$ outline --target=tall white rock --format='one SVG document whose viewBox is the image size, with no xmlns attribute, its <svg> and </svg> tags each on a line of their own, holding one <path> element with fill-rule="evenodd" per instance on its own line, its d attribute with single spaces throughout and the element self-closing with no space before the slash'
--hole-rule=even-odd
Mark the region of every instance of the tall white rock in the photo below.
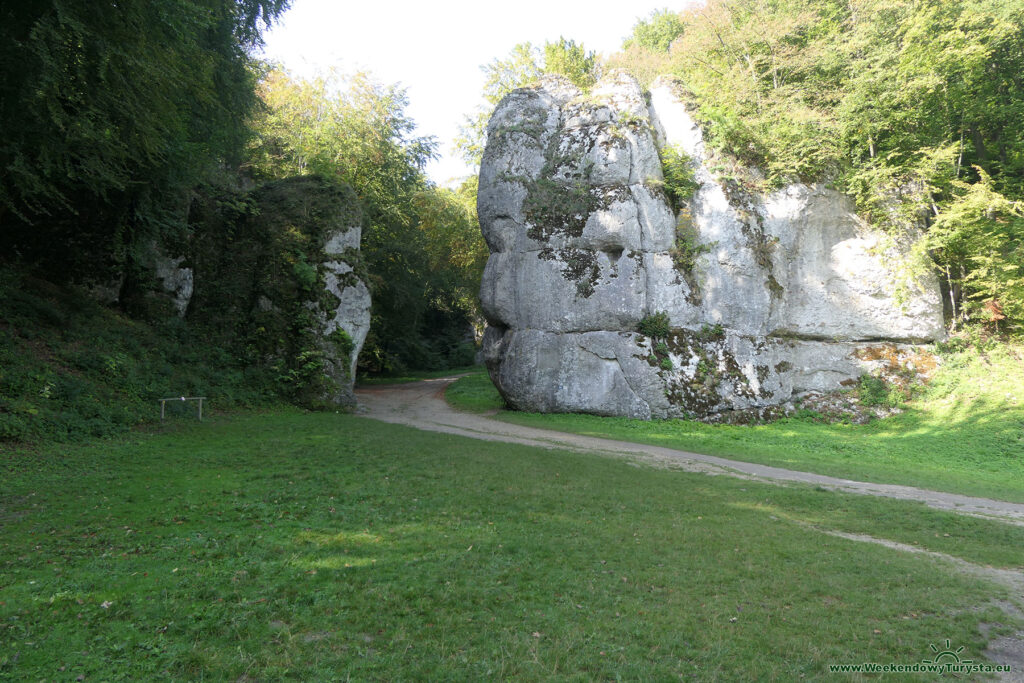
<svg viewBox="0 0 1024 683">
<path fill-rule="evenodd" d="M 882 241 L 855 214 L 849 198 L 822 186 L 793 185 L 768 195 L 729 196 L 708 166 L 702 133 L 668 81 L 658 81 L 647 98 L 633 78 L 614 72 L 586 96 L 562 78 L 548 78 L 536 87 L 514 91 L 499 104 L 488 126 L 488 141 L 480 171 L 478 208 L 483 234 L 492 252 L 483 277 L 481 300 L 489 324 L 484 353 L 493 380 L 512 407 L 545 412 L 570 411 L 649 418 L 761 407 L 783 402 L 802 392 L 831 390 L 871 368 L 871 344 L 928 342 L 943 335 L 942 308 L 936 279 L 925 278 L 897 301 L 892 265 L 900 255 L 882 250 Z M 681 214 L 675 215 L 664 192 L 659 149 L 676 145 L 691 157 L 698 188 Z M 657 313 L 667 313 L 672 330 L 657 340 L 638 333 L 642 319 Z M 694 264 L 678 256 L 677 229 L 681 224 L 700 246 Z"/>
<path fill-rule="evenodd" d="M 340 228 L 329 234 L 323 249 L 325 260 L 322 264 L 324 286 L 334 302 L 332 306 L 321 311 L 321 335 L 325 341 L 324 346 L 328 373 L 334 381 L 331 393 L 327 398 L 340 405 L 350 405 L 355 403 L 354 386 L 358 358 L 370 328 L 371 316 L 371 295 L 366 283 L 357 275 L 353 266 L 349 261 L 360 252 L 361 224 L 355 223 Z M 343 333 L 351 346 L 344 354 L 337 338 L 339 331 Z"/>
</svg>

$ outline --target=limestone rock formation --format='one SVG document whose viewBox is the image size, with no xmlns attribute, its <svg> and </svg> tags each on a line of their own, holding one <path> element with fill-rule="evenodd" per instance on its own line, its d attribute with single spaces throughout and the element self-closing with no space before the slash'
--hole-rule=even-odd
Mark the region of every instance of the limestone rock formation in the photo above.
<svg viewBox="0 0 1024 683">
<path fill-rule="evenodd" d="M 298 403 L 352 405 L 355 401 L 353 390 L 357 358 L 369 330 L 371 301 L 360 254 L 362 214 L 357 196 L 350 188 L 316 176 L 301 176 L 268 182 L 233 198 L 232 204 L 253 207 L 246 215 L 224 217 L 220 202 L 193 207 L 192 216 L 199 226 L 194 231 L 189 262 L 194 265 L 195 289 L 187 316 L 208 328 L 225 332 L 229 343 L 242 335 L 253 363 L 271 369 Z"/>
<path fill-rule="evenodd" d="M 184 265 L 185 257 L 172 258 L 167 256 L 154 247 L 157 254 L 153 260 L 153 266 L 155 277 L 159 282 L 162 293 L 169 298 L 178 317 L 184 317 L 191 299 L 194 288 L 194 276 L 193 269 Z"/>
<path fill-rule="evenodd" d="M 269 307 L 260 318 L 260 326 L 269 330 L 282 323 L 293 328 L 302 311 L 305 330 L 287 332 L 302 345 L 275 349 L 271 353 L 289 356 L 309 356 L 317 351 L 325 378 L 316 396 L 300 397 L 303 401 L 324 401 L 340 405 L 355 404 L 353 389 L 357 359 L 369 329 L 371 297 L 363 276 L 359 275 L 362 214 L 354 191 L 316 176 L 299 176 L 265 184 L 254 191 L 253 196 L 259 211 L 254 221 L 265 247 L 262 295 Z"/>
<path fill-rule="evenodd" d="M 805 392 L 833 390 L 877 365 L 877 345 L 892 342 L 896 353 L 909 353 L 909 346 L 943 336 L 942 308 L 936 279 L 926 277 L 897 294 L 899 247 L 888 245 L 856 216 L 850 199 L 823 186 L 793 185 L 767 195 L 729 192 L 709 168 L 700 131 L 668 81 L 659 81 L 647 96 L 630 76 L 613 72 L 587 96 L 557 76 L 510 94 L 499 104 L 488 126 L 488 141 L 480 171 L 478 208 L 482 231 L 492 253 L 483 276 L 481 299 L 488 324 L 483 350 L 492 379 L 510 405 L 520 409 L 547 412 L 584 412 L 645 418 L 715 413 L 777 405 Z M 689 155 L 697 189 L 676 213 L 664 190 L 660 153 L 670 146 Z"/>
<path fill-rule="evenodd" d="M 341 405 L 351 405 L 356 402 L 353 390 L 358 357 L 370 328 L 371 314 L 371 296 L 366 283 L 355 271 L 360 259 L 361 223 L 354 222 L 335 226 L 328 234 L 322 250 L 325 257 L 322 266 L 324 290 L 329 296 L 330 303 L 320 309 L 320 332 L 323 338 L 328 372 L 336 387 L 329 399 Z"/>
</svg>

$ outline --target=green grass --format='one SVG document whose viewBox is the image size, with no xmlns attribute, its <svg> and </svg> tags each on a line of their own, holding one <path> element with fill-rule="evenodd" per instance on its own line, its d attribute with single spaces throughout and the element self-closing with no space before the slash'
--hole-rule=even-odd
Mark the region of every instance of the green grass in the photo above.
<svg viewBox="0 0 1024 683">
<path fill-rule="evenodd" d="M 505 403 L 496 390 L 485 371 L 481 372 L 479 368 L 473 368 L 474 372 L 460 379 L 448 386 L 445 392 L 445 398 L 452 405 L 463 411 L 481 413 L 497 411 L 506 408 Z"/>
<path fill-rule="evenodd" d="M 914 504 L 640 467 L 625 461 L 428 433 L 351 416 L 292 411 L 170 423 L 158 434 L 134 434 L 119 441 L 9 453 L 0 458 L 0 679 L 211 680 L 661 680 L 683 677 L 705 680 L 792 680 L 825 676 L 828 662 L 918 662 L 947 638 L 977 662 L 984 645 L 978 622 L 1006 619 L 987 604 L 1003 592 L 924 557 L 820 534 L 797 521 L 899 540 L 983 563 L 1020 567 L 1024 529 L 935 511 Z"/>
<path fill-rule="evenodd" d="M 947 355 L 944 364 L 927 389 L 905 406 L 902 414 L 863 425 L 821 423 L 812 418 L 791 418 L 756 426 L 711 425 L 687 420 L 639 420 L 572 414 L 531 414 L 508 411 L 497 414 L 499 419 L 523 425 L 655 445 L 851 479 L 909 485 L 931 489 L 1024 502 L 1024 363 L 1020 347 L 1004 345 L 982 352 L 973 349 Z M 449 389 L 449 397 L 458 396 L 463 383 L 469 384 L 482 402 L 486 400 L 485 377 L 462 378 Z M 496 389 L 490 388 L 491 400 L 497 397 Z"/>
</svg>

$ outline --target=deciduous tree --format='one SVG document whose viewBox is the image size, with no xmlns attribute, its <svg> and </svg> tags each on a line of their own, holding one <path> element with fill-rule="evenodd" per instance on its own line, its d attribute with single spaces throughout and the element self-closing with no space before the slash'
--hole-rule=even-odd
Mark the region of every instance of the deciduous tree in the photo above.
<svg viewBox="0 0 1024 683">
<path fill-rule="evenodd" d="M 103 278 L 113 271 L 131 270 L 134 253 L 158 235 L 183 228 L 189 189 L 226 161 L 238 158 L 246 136 L 245 119 L 256 101 L 250 49 L 260 43 L 260 31 L 286 8 L 288 0 L 125 0 L 114 3 L 75 0 L 4 3 L 0 11 L 0 131 L 0 249 L 53 277 Z"/>
</svg>

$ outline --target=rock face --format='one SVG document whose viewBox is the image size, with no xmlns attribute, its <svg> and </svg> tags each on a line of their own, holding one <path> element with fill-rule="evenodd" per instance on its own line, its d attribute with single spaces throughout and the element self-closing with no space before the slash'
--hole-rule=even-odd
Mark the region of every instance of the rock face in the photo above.
<svg viewBox="0 0 1024 683">
<path fill-rule="evenodd" d="M 183 266 L 185 257 L 171 258 L 159 252 L 154 259 L 153 267 L 155 276 L 159 283 L 163 294 L 170 298 L 174 310 L 178 317 L 184 317 L 191 299 L 194 288 L 194 276 L 192 268 Z"/>
<path fill-rule="evenodd" d="M 353 390 L 357 359 L 369 329 L 371 300 L 365 280 L 360 250 L 362 215 L 358 199 L 350 188 L 316 176 L 299 176 L 265 183 L 228 201 L 193 207 L 194 233 L 188 262 L 194 264 L 195 286 L 187 317 L 209 329 L 221 331 L 228 345 L 243 337 L 247 359 L 254 365 L 272 371 L 285 391 L 298 403 L 352 405 L 355 401 Z M 252 210 L 240 216 L 223 216 L 221 205 L 250 205 Z"/>
<path fill-rule="evenodd" d="M 279 356 L 285 367 L 300 372 L 306 358 L 320 365 L 323 382 L 310 378 L 302 383 L 301 401 L 353 405 L 355 401 L 353 390 L 357 359 L 370 326 L 371 295 L 360 271 L 361 212 L 357 198 L 350 187 L 336 185 L 318 176 L 300 176 L 263 184 L 252 193 L 259 212 L 250 220 L 263 247 L 261 287 L 257 306 L 260 310 L 255 319 L 258 327 L 273 331 L 282 328 L 276 336 L 293 339 L 283 348 L 269 348 L 270 354 Z"/>
<path fill-rule="evenodd" d="M 329 305 L 319 307 L 319 328 L 327 361 L 325 367 L 333 382 L 326 398 L 339 405 L 354 405 L 355 398 L 353 390 L 358 357 L 370 328 L 371 316 L 371 295 L 365 282 L 355 271 L 360 261 L 361 224 L 357 221 L 336 226 L 328 232 L 323 248 L 324 260 L 321 267 L 323 285 Z"/>
<path fill-rule="evenodd" d="M 499 104 L 488 126 L 488 141 L 480 171 L 478 209 L 483 233 L 491 251 L 480 295 L 488 324 L 483 351 L 493 381 L 513 408 L 545 412 L 584 412 L 645 418 L 706 414 L 771 406 L 806 392 L 832 390 L 872 369 L 880 343 L 911 344 L 940 339 L 944 330 L 939 288 L 933 277 L 918 281 L 898 299 L 891 283 L 900 281 L 892 266 L 901 256 L 855 216 L 850 199 L 822 186 L 793 185 L 765 196 L 728 192 L 707 166 L 702 134 L 667 81 L 658 81 L 647 98 L 633 78 L 616 72 L 585 96 L 563 79 L 549 78 L 538 86 L 514 91 Z M 663 188 L 661 153 L 668 147 L 687 153 L 697 189 L 676 213 Z"/>
</svg>

